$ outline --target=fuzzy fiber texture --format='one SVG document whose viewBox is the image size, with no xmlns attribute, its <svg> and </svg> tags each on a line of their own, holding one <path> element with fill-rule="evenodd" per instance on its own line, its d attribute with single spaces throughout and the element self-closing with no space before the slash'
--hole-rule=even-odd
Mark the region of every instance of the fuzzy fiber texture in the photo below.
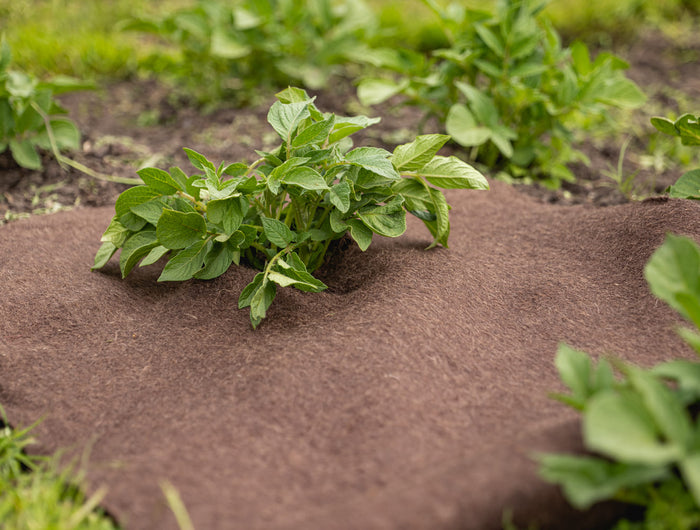
<svg viewBox="0 0 700 530">
<path fill-rule="evenodd" d="M 217 280 L 156 283 L 162 264 L 136 270 L 122 281 L 115 258 L 102 271 L 89 271 L 102 233 L 114 212 L 111 208 L 83 209 L 11 223 L 0 229 L 0 401 L 15 427 L 45 418 L 37 428 L 35 453 L 67 449 L 71 455 L 89 454 L 88 475 L 91 487 L 108 486 L 104 507 L 129 530 L 177 528 L 158 483 L 167 479 L 178 489 L 197 529 L 500 529 L 504 510 L 512 510 L 518 523 L 536 522 L 540 528 L 597 527 L 620 509 L 608 504 L 583 514 L 568 508 L 558 489 L 539 480 L 532 454 L 542 451 L 581 451 L 578 415 L 548 397 L 548 392 L 563 391 L 553 361 L 559 341 L 598 355 L 611 354 L 644 366 L 692 354 L 673 330 L 681 318 L 649 293 L 642 268 L 668 232 L 700 237 L 700 204 L 678 200 L 656 200 L 601 209 L 542 205 L 497 182 L 490 192 L 457 191 L 446 194 L 452 206 L 450 248 L 425 251 L 431 237 L 417 220 L 400 239 L 376 238 L 366 253 L 352 246 L 335 257 L 320 275 L 330 289 L 317 295 L 283 288 L 258 331 L 251 330 L 247 311 L 237 310 L 237 297 L 255 271 L 234 267 Z"/>
</svg>

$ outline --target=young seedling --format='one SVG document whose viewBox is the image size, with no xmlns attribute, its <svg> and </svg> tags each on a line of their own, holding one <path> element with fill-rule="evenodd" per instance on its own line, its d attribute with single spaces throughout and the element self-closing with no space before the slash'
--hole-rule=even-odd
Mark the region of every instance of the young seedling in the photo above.
<svg viewBox="0 0 700 530">
<path fill-rule="evenodd" d="M 279 93 L 268 114 L 268 121 L 283 141 L 273 152 L 257 152 L 260 157 L 251 164 L 241 163 L 215 165 L 201 154 L 185 148 L 190 161 L 199 173 L 188 177 L 182 170 L 147 168 L 137 172 L 145 184 L 124 191 L 115 203 L 116 214 L 104 234 L 92 269 L 100 269 L 121 248 L 120 265 L 123 278 L 140 262 L 140 266 L 150 265 L 167 255 L 167 262 L 158 281 L 182 281 L 190 279 L 212 279 L 224 273 L 232 265 L 244 262 L 260 271 L 239 296 L 238 308 L 250 308 L 250 319 L 254 329 L 265 317 L 279 287 L 293 287 L 306 292 L 320 292 L 327 287 L 312 275 L 323 263 L 331 242 L 349 234 L 363 252 L 369 247 L 375 234 L 393 238 L 405 233 L 407 211 L 422 220 L 434 238 L 429 248 L 439 245 L 447 247 L 450 230 L 449 207 L 440 188 L 488 189 L 486 178 L 457 157 L 435 156 L 449 136 L 435 134 L 420 136 L 410 143 L 398 146 L 392 153 L 378 147 L 354 147 L 350 135 L 379 121 L 364 116 L 346 117 L 321 112 L 302 89 L 290 88 Z"/>
</svg>

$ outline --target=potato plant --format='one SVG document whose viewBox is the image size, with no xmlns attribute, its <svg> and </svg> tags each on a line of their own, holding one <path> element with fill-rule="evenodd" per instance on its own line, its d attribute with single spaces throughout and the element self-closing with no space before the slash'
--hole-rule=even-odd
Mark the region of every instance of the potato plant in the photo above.
<svg viewBox="0 0 700 530">
<path fill-rule="evenodd" d="M 697 361 L 677 360 L 662 363 L 651 369 L 644 369 L 620 362 L 611 363 L 603 358 L 595 365 L 587 354 L 562 345 L 556 357 L 556 366 L 570 393 L 555 397 L 582 412 L 584 444 L 593 455 L 581 456 L 549 454 L 540 456 L 541 474 L 546 480 L 561 485 L 566 496 L 576 508 L 585 509 L 599 501 L 611 499 L 642 505 L 647 509 L 645 525 L 635 526 L 621 524 L 618 528 L 696 528 L 700 523 L 700 421 L 696 413 L 700 398 L 700 365 Z M 680 328 L 680 335 L 700 355 L 700 249 L 692 240 L 669 235 L 664 245 L 655 252 L 645 268 L 645 275 L 653 293 L 691 322 L 695 329 Z M 621 371 L 623 379 L 614 378 L 613 364 Z"/>
<path fill-rule="evenodd" d="M 151 33 L 174 45 L 177 54 L 170 58 L 165 54 L 156 54 L 146 64 L 149 70 L 162 72 L 173 77 L 177 87 L 185 90 L 205 103 L 214 103 L 226 98 L 242 103 L 250 101 L 262 87 L 273 89 L 300 83 L 311 89 L 325 86 L 330 76 L 341 71 L 341 67 L 373 32 L 376 25 L 373 12 L 362 1 L 302 0 L 241 0 L 233 3 L 214 0 L 199 0 L 194 6 L 179 9 L 159 19 L 138 18 L 123 23 L 124 29 Z"/>
<path fill-rule="evenodd" d="M 440 188 L 488 189 L 488 182 L 478 171 L 456 157 L 444 157 L 435 155 L 449 137 L 442 135 L 423 135 L 391 152 L 375 147 L 354 147 L 350 135 L 379 121 L 364 116 L 346 117 L 321 112 L 302 89 L 290 88 L 278 94 L 278 99 L 269 110 L 268 121 L 281 139 L 281 145 L 272 152 L 257 152 L 261 156 L 252 163 L 214 164 L 199 153 L 186 149 L 187 155 L 198 172 L 190 177 L 177 167 L 168 171 L 150 167 L 137 172 L 145 184 L 125 190 L 116 201 L 114 218 L 102 237 L 103 244 L 96 255 L 94 269 L 101 268 L 121 248 L 119 263 L 124 278 L 140 261 L 140 266 L 150 265 L 167 255 L 167 262 L 158 281 L 182 281 L 194 278 L 205 280 L 220 276 L 233 264 L 244 262 L 260 271 L 240 295 L 238 308 L 250 307 L 250 320 L 254 328 L 264 319 L 279 287 L 294 287 L 302 291 L 319 292 L 327 287 L 312 275 L 323 263 L 331 242 L 348 234 L 363 251 L 369 247 L 374 235 L 397 237 L 405 232 L 407 212 L 421 219 L 434 239 L 428 248 L 440 245 L 447 247 L 450 230 L 449 207 Z"/>
<path fill-rule="evenodd" d="M 530 0 L 505 0 L 495 13 L 467 8 L 456 2 L 443 9 L 434 0 L 423 0 L 437 14 L 450 47 L 434 51 L 429 58 L 403 50 L 386 55 L 381 67 L 394 75 L 382 75 L 362 80 L 358 87 L 358 97 L 366 104 L 378 104 L 395 95 L 402 95 L 405 103 L 418 106 L 424 111 L 425 118 L 436 117 L 454 141 L 468 149 L 470 160 L 512 177 L 534 178 L 552 187 L 558 187 L 562 180 L 575 180 L 567 164 L 578 160 L 586 161 L 585 155 L 574 147 L 574 129 L 605 118 L 611 107 L 633 108 L 641 105 L 646 98 L 639 88 L 622 74 L 628 64 L 610 53 L 601 53 L 593 60 L 586 46 L 579 42 L 568 48 L 563 46 L 557 32 L 545 19 L 538 16 L 542 6 Z"/>
<path fill-rule="evenodd" d="M 651 119 L 651 123 L 658 130 L 663 133 L 680 138 L 682 144 L 690 146 L 700 146 L 700 116 L 695 116 L 691 114 L 684 114 L 675 121 L 662 117 L 655 117 Z M 683 174 L 674 185 L 671 186 L 668 191 L 671 197 L 700 200 L 700 169 L 694 169 Z"/>
<path fill-rule="evenodd" d="M 74 123 L 65 117 L 58 117 L 67 112 L 54 100 L 53 95 L 62 92 L 85 88 L 86 85 L 70 78 L 62 77 L 46 82 L 42 82 L 23 72 L 10 68 L 11 52 L 9 45 L 3 41 L 0 45 L 0 154 L 9 148 L 14 160 L 22 167 L 36 170 L 42 167 L 41 160 L 38 149 L 52 150 L 55 154 L 64 149 L 78 149 L 81 135 Z"/>
</svg>

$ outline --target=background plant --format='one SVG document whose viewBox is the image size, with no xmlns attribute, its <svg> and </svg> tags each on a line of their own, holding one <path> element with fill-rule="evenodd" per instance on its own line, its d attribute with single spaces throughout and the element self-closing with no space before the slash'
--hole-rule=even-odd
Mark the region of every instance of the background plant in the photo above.
<svg viewBox="0 0 700 530">
<path fill-rule="evenodd" d="M 351 57 L 377 29 L 374 13 L 362 1 L 302 0 L 241 0 L 230 2 L 199 0 L 194 6 L 176 10 L 160 18 L 136 18 L 125 23 L 123 28 L 154 34 L 175 46 L 177 53 L 169 57 L 163 53 L 154 54 L 147 65 L 151 70 L 171 76 L 177 86 L 196 96 L 201 101 L 208 102 L 232 99 L 240 103 L 247 102 L 263 89 L 273 89 L 300 83 L 309 88 L 325 87 L 331 75 L 341 72 L 341 65 L 351 61 Z"/>
<path fill-rule="evenodd" d="M 682 144 L 689 146 L 700 146 L 700 118 L 691 114 L 684 114 L 675 121 L 662 117 L 655 117 L 651 119 L 651 123 L 658 130 L 663 133 L 680 138 Z M 694 169 L 683 174 L 674 185 L 669 188 L 669 195 L 672 197 L 700 200 L 700 169 Z"/>
<path fill-rule="evenodd" d="M 364 79 L 358 86 L 358 96 L 365 104 L 376 104 L 400 93 L 407 103 L 418 106 L 425 111 L 425 118 L 436 117 L 456 142 L 470 149 L 470 159 L 496 171 L 502 171 L 513 177 L 532 177 L 556 188 L 562 180 L 575 180 L 567 164 L 587 158 L 573 146 L 573 127 L 582 128 L 605 118 L 611 107 L 635 108 L 646 100 L 640 89 L 621 73 L 628 64 L 610 53 L 602 53 L 592 60 L 587 46 L 580 42 L 564 48 L 556 31 L 546 19 L 538 16 L 543 6 L 527 0 L 504 0 L 494 13 L 465 8 L 457 3 L 443 9 L 432 0 L 424 0 L 438 15 L 450 47 L 433 52 L 427 60 L 420 54 L 401 51 L 383 61 L 383 67 L 396 72 L 399 76 Z"/>
<path fill-rule="evenodd" d="M 448 137 L 443 135 L 425 135 L 395 149 L 393 154 L 375 147 L 353 147 L 350 135 L 378 121 L 364 116 L 345 117 L 321 113 L 303 90 L 291 88 L 278 94 L 278 100 L 269 110 L 268 121 L 283 141 L 274 152 L 258 152 L 261 157 L 251 164 L 237 163 L 216 166 L 199 153 L 186 149 L 190 162 L 202 172 L 188 177 L 179 167 L 166 171 L 150 167 L 137 172 L 145 184 L 124 191 L 115 203 L 116 214 L 102 238 L 103 243 L 97 254 L 93 268 L 103 267 L 119 247 L 121 275 L 126 276 L 140 260 L 142 267 L 170 255 L 158 281 L 183 281 L 191 278 L 212 279 L 224 273 L 232 263 L 238 265 L 242 259 L 260 271 L 240 295 L 239 308 L 249 307 L 252 326 L 257 327 L 275 297 L 277 287 L 293 286 L 303 291 L 318 292 L 327 287 L 311 274 L 322 265 L 331 242 L 348 234 L 364 252 L 375 234 L 397 238 L 405 231 L 407 211 L 422 220 L 434 238 L 430 246 L 447 245 L 450 230 L 448 205 L 441 191 L 434 187 L 488 189 L 486 178 L 458 158 L 435 156 Z"/>
<path fill-rule="evenodd" d="M 615 379 L 611 363 L 604 359 L 595 365 L 587 354 L 562 345 L 557 353 L 556 364 L 562 380 L 570 390 L 569 394 L 554 397 L 582 412 L 584 444 L 596 456 L 540 455 L 541 475 L 547 480 L 561 485 L 566 496 L 575 507 L 584 509 L 601 500 L 614 499 L 646 507 L 646 520 L 641 523 L 622 522 L 617 528 L 694 528 L 700 525 L 700 423 L 696 413 L 700 398 L 700 365 L 697 361 L 677 360 L 662 363 L 651 369 L 643 369 L 621 362 L 613 362 L 623 375 L 622 379 Z M 700 355 L 700 254 L 700 249 L 691 239 L 668 235 L 665 244 L 655 252 L 645 268 L 645 275 L 653 293 L 666 302 L 692 323 L 696 329 L 681 328 L 678 333 Z"/>
<path fill-rule="evenodd" d="M 37 149 L 51 149 L 56 153 L 63 149 L 78 149 L 80 141 L 80 134 L 74 123 L 63 116 L 66 112 L 53 98 L 54 94 L 85 88 L 86 85 L 70 78 L 64 77 L 55 78 L 51 81 L 43 82 L 28 74 L 10 68 L 11 52 L 9 45 L 3 41 L 0 45 L 0 154 L 9 148 L 14 159 L 20 166 L 31 169 L 40 169 L 42 165 L 40 156 Z"/>
</svg>

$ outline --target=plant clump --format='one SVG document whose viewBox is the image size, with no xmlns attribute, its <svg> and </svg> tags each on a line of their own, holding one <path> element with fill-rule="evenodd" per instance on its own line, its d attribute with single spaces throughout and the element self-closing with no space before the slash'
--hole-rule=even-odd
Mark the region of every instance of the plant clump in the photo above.
<svg viewBox="0 0 700 530">
<path fill-rule="evenodd" d="M 456 157 L 442 157 L 435 154 L 450 137 L 438 134 L 418 136 L 413 142 L 396 147 L 392 153 L 378 147 L 354 147 L 350 135 L 379 121 L 364 116 L 346 117 L 321 112 L 302 89 L 290 88 L 278 94 L 278 99 L 269 110 L 268 121 L 283 141 L 273 152 L 258 152 L 260 157 L 252 163 L 214 164 L 199 153 L 186 149 L 189 159 L 199 173 L 189 176 L 177 167 L 168 171 L 150 167 L 137 172 L 145 184 L 125 190 L 116 201 L 116 214 L 102 237 L 103 244 L 96 255 L 94 269 L 102 268 L 120 248 L 120 266 L 123 278 L 140 262 L 140 266 L 150 265 L 167 255 L 167 262 L 158 281 L 182 281 L 194 278 L 206 280 L 222 275 L 231 265 L 244 262 L 260 271 L 240 295 L 238 308 L 249 308 L 253 328 L 265 317 L 279 287 L 294 287 L 302 291 L 319 292 L 327 287 L 312 275 L 323 263 L 331 242 L 348 234 L 363 251 L 369 247 L 375 234 L 393 238 L 405 233 L 407 212 L 421 219 L 434 238 L 429 247 L 448 245 L 450 208 L 440 188 L 488 189 L 488 182 L 477 170 Z"/>
<path fill-rule="evenodd" d="M 80 134 L 73 121 L 59 116 L 67 113 L 54 99 L 52 95 L 68 91 L 87 88 L 85 84 L 68 77 L 58 77 L 50 81 L 42 82 L 26 73 L 10 68 L 11 52 L 9 45 L 3 40 L 0 44 L 0 154 L 9 149 L 14 160 L 22 167 L 37 170 L 42 168 L 41 159 L 37 149 L 52 150 L 56 157 L 61 149 L 78 149 L 80 142 Z"/>
<path fill-rule="evenodd" d="M 133 18 L 122 23 L 123 29 L 153 34 L 172 46 L 175 53 L 156 53 L 143 64 L 152 72 L 160 72 L 173 78 L 176 87 L 204 103 L 216 103 L 224 99 L 246 104 L 262 89 L 276 89 L 298 82 L 311 89 L 324 87 L 332 75 L 340 73 L 355 56 L 360 55 L 377 30 L 377 23 L 373 11 L 361 1 L 305 0 L 243 0 L 233 3 L 214 0 L 199 0 L 194 5 L 175 10 L 160 18 Z"/>
<path fill-rule="evenodd" d="M 538 16 L 543 7 L 540 3 L 528 0 L 505 0 L 494 13 L 469 8 L 455 2 L 444 9 L 432 0 L 423 0 L 437 15 L 449 47 L 433 51 L 427 60 L 422 54 L 405 50 L 387 53 L 381 64 L 383 75 L 364 79 L 358 86 L 358 96 L 365 104 L 378 104 L 399 93 L 404 98 L 404 102 L 419 107 L 427 118 L 435 116 L 455 142 L 469 149 L 470 160 L 504 176 L 536 180 L 556 189 L 564 181 L 576 180 L 567 164 L 587 160 L 584 154 L 574 147 L 574 131 L 606 119 L 610 107 L 635 108 L 643 104 L 646 98 L 638 86 L 622 73 L 629 65 L 611 53 L 600 53 L 593 61 L 586 45 L 580 42 L 564 48 L 557 32 L 545 18 Z"/>
<path fill-rule="evenodd" d="M 540 456 L 540 473 L 547 481 L 561 485 L 568 500 L 578 509 L 586 509 L 596 502 L 612 499 L 645 507 L 645 519 L 640 524 L 621 521 L 615 529 L 696 528 L 700 525 L 700 420 L 697 415 L 700 398 L 700 362 L 687 360 L 670 360 L 648 370 L 618 361 L 599 360 L 597 366 L 588 355 L 562 344 L 556 356 L 556 366 L 570 393 L 554 397 L 582 412 L 582 432 L 586 449 L 594 454 L 586 456 L 548 454 Z M 693 324 L 694 328 L 681 327 L 678 333 L 700 355 L 700 250 L 695 242 L 687 238 L 669 235 L 664 243 L 654 254 L 645 268 L 645 276 L 653 294 L 667 303 Z M 617 367 L 623 376 L 620 380 L 614 377 L 613 367 Z"/>
</svg>

